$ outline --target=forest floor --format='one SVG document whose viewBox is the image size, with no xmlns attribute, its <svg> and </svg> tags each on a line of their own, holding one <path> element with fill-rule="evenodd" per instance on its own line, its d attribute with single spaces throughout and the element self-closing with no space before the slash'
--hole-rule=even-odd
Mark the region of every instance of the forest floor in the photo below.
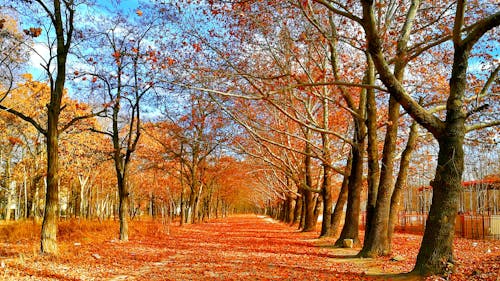
<svg viewBox="0 0 500 281">
<path fill-rule="evenodd" d="M 0 223 L 0 280 L 194 280 L 387 280 L 392 279 L 417 280 L 409 277 L 395 276 L 390 274 L 407 272 L 412 269 L 421 239 L 418 235 L 396 234 L 393 243 L 394 254 L 390 257 L 374 259 L 361 259 L 353 257 L 359 249 L 332 249 L 333 239 L 317 239 L 318 232 L 304 233 L 297 231 L 295 226 L 289 226 L 261 216 L 245 215 L 213 220 L 206 223 L 182 226 L 163 224 L 158 221 L 131 221 L 130 226 L 130 242 L 120 242 L 116 239 L 118 228 L 117 221 L 95 222 L 72 220 L 59 223 L 59 256 L 40 255 L 38 251 L 40 226 L 32 222 Z M 450 276 L 450 280 L 500 280 L 500 241 L 455 239 L 455 254 L 458 265 L 455 273 Z M 432 276 L 429 280 L 445 280 Z"/>
</svg>

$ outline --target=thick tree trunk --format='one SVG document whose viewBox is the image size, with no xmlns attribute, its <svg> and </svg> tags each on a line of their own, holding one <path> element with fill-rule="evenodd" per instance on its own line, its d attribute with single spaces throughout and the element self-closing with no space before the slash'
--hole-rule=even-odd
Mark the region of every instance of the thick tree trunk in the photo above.
<svg viewBox="0 0 500 281">
<path fill-rule="evenodd" d="M 423 238 L 414 271 L 427 275 L 438 273 L 449 272 L 450 266 L 453 262 L 452 244 L 454 235 L 455 221 L 458 209 L 458 201 L 460 192 L 462 188 L 461 183 L 461 178 L 463 170 L 463 146 L 462 148 L 463 136 L 456 134 L 451 134 L 439 141 L 440 149 L 438 159 L 438 165 L 435 178 L 432 183 L 433 191 L 432 203 L 427 221 Z"/>
<path fill-rule="evenodd" d="M 190 204 L 191 210 L 191 219 L 190 223 L 197 223 L 199 219 L 199 213 L 198 215 L 199 207 L 199 195 L 201 192 L 201 190 L 195 189 L 198 187 L 195 187 L 194 191 L 192 192 L 193 196 L 192 195 Z"/>
<path fill-rule="evenodd" d="M 461 183 L 464 166 L 464 156 L 463 143 L 466 130 L 465 125 L 466 113 L 463 109 L 463 100 L 466 84 L 466 73 L 468 62 L 469 50 L 459 45 L 455 45 L 454 60 L 450 82 L 450 96 L 447 103 L 446 125 L 442 136 L 437 136 L 439 146 L 438 161 L 434 180 L 430 183 L 433 188 L 432 204 L 430 209 L 422 242 L 413 271 L 422 275 L 445 274 L 452 270 L 454 261 L 452 248 L 454 235 L 455 221 L 457 215 L 460 192 L 463 188 Z"/>
<path fill-rule="evenodd" d="M 366 127 L 364 123 L 364 119 L 366 110 L 366 91 L 362 91 L 360 95 L 359 105 L 357 111 L 359 116 L 354 116 L 354 127 L 353 144 L 351 147 L 352 157 L 351 172 L 348 181 L 348 191 L 347 206 L 344 225 L 339 238 L 335 243 L 335 246 L 342 247 L 344 239 L 353 239 L 353 246 L 357 247 L 360 246 L 359 233 L 360 200 L 363 180 L 363 159 L 365 148 L 364 142 L 366 131 Z"/>
<path fill-rule="evenodd" d="M 300 219 L 298 228 L 301 230 L 302 229 L 304 229 L 305 221 L 306 206 L 305 201 L 305 195 L 303 190 L 300 191 L 300 192 L 302 196 L 301 199 L 301 207 L 300 211 L 301 211 L 300 215 Z"/>
</svg>

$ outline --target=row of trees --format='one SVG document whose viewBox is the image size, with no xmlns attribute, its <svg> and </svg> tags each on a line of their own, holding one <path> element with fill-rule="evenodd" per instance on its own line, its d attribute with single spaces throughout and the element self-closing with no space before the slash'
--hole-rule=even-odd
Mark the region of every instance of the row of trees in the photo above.
<svg viewBox="0 0 500 281">
<path fill-rule="evenodd" d="M 186 101 L 177 111 L 166 103 L 160 107 L 156 101 L 172 98 L 166 95 L 166 68 L 175 62 L 165 55 L 158 36 L 161 24 L 172 20 L 167 9 L 149 10 L 151 18 L 143 19 L 140 9 L 132 19 L 117 6 L 97 7 L 83 1 L 37 1 L 35 6 L 29 1 L 16 2 L 2 12 L 9 13 L 8 20 L 34 26 L 19 32 L 19 24 L 13 23 L 11 27 L 2 26 L 2 38 L 20 52 L 7 51 L 1 54 L 7 68 L 14 66 L 8 61 L 18 61 L 21 51 L 40 56 L 41 66 L 33 65 L 31 71 L 42 77 L 43 82 L 33 80 L 32 75 L 15 76 L 13 71 L 5 80 L 0 107 L 5 127 L 13 131 L 4 131 L 6 144 L 2 149 L 5 160 L 3 183 L 6 201 L 4 212 L 11 210 L 11 195 L 21 196 L 17 182 L 23 182 L 24 206 L 18 199 L 17 208 L 19 215 L 22 204 L 25 217 L 36 217 L 38 213 L 43 214 L 41 249 L 42 253 L 57 253 L 57 219 L 59 214 L 82 216 L 85 209 L 88 216 L 108 217 L 117 211 L 120 222 L 120 240 L 128 240 L 128 218 L 135 215 L 138 209 L 134 204 L 144 203 L 144 197 L 149 196 L 149 213 L 155 213 L 155 200 L 159 200 L 162 212 L 167 210 L 172 214 L 181 214 L 181 221 L 195 222 L 212 215 L 226 214 L 238 204 L 243 208 L 248 208 L 248 203 L 235 202 L 235 195 L 247 196 L 248 190 L 239 178 L 246 170 L 231 171 L 233 164 L 239 161 L 222 153 L 222 143 L 230 141 L 222 129 L 226 124 L 211 104 L 194 93 L 179 96 Z M 84 7 L 95 9 L 112 9 L 103 13 L 85 14 Z M 142 115 L 150 111 L 157 121 L 144 123 Z M 14 169 L 23 169 L 23 181 L 14 180 Z M 109 177 L 109 161 L 113 162 L 115 178 Z M 92 25 L 80 19 L 90 16 L 99 26 Z M 27 15 L 39 15 L 33 22 Z M 32 163 L 33 173 L 29 173 L 27 165 Z M 143 143 L 139 146 L 139 140 L 145 132 Z M 117 185 L 117 195 L 110 187 Z M 69 99 L 67 91 L 78 101 Z M 140 155 L 133 161 L 133 154 Z M 143 179 L 148 175 L 154 178 Z"/>
<path fill-rule="evenodd" d="M 216 87 L 201 83 L 186 82 L 201 88 L 212 95 L 230 116 L 244 127 L 254 140 L 254 147 L 242 142 L 241 146 L 245 153 L 263 161 L 269 166 L 274 191 L 279 190 L 283 203 L 283 217 L 291 222 L 300 211 L 292 211 L 292 201 L 302 209 L 301 228 L 305 231 L 312 230 L 318 215 L 318 202 L 323 202 L 323 221 L 321 234 L 325 236 L 334 234 L 346 203 L 345 221 L 336 245 L 341 245 L 344 239 L 351 239 L 359 245 L 358 233 L 361 192 L 365 174 L 367 189 L 367 210 L 366 233 L 360 257 L 372 257 L 389 254 L 392 234 L 408 172 L 411 156 L 421 133 L 429 133 L 427 139 L 438 147 L 435 175 L 432 181 L 433 201 L 414 272 L 424 275 L 447 272 L 453 265 L 452 241 L 464 166 L 464 143 L 466 133 L 496 144 L 496 129 L 488 129 L 477 135 L 476 130 L 499 125 L 497 88 L 499 65 L 491 52 L 499 42 L 493 35 L 500 15 L 490 3 L 442 2 L 438 3 L 382 1 L 339 2 L 333 1 L 246 1 L 238 3 L 216 3 L 211 6 L 213 14 L 224 22 L 224 29 L 213 31 L 221 38 L 232 37 L 230 48 L 237 49 L 239 53 L 228 53 L 226 43 L 198 35 L 218 59 L 218 65 L 211 74 L 221 76 L 225 83 Z M 234 98 L 259 115 L 243 112 L 240 107 L 225 106 L 222 98 Z M 331 185 L 334 173 L 343 179 L 335 205 L 333 201 Z M 467 72 L 469 60 L 474 62 L 476 70 Z M 406 138 L 398 137 L 398 132 L 406 134 Z M 368 168 L 364 172 L 365 158 Z"/>
<path fill-rule="evenodd" d="M 5 161 L 4 188 L 10 180 L 11 163 L 20 168 L 27 151 L 45 142 L 46 150 L 37 149 L 41 174 L 33 186 L 47 181 L 41 251 L 55 254 L 59 197 L 63 189 L 78 177 L 81 194 L 90 178 L 101 182 L 104 198 L 115 198 L 120 220 L 120 239 L 128 240 L 127 218 L 137 210 L 130 194 L 146 193 L 151 216 L 154 212 L 155 200 L 161 198 L 166 210 L 179 215 L 181 223 L 199 221 L 235 208 L 240 211 L 266 210 L 290 223 L 297 222 L 303 231 L 313 231 L 318 217 L 322 212 L 321 236 L 339 236 L 336 246 L 351 238 L 358 246 L 361 203 L 366 202 L 366 232 L 360 256 L 371 257 L 389 254 L 395 221 L 411 165 L 411 156 L 416 148 L 437 147 L 437 159 L 428 159 L 428 165 L 436 167 L 433 181 L 433 202 L 414 272 L 423 275 L 446 273 L 453 263 L 452 240 L 464 165 L 464 145 L 466 132 L 474 142 L 484 141 L 496 146 L 498 134 L 493 126 L 500 124 L 497 89 L 499 67 L 494 52 L 499 40 L 493 36 L 500 19 L 493 2 L 452 2 L 426 3 L 419 1 L 252 1 L 232 2 L 218 1 L 144 5 L 132 13 L 113 1 L 101 7 L 81 1 L 35 1 L 15 1 L 12 11 L 27 28 L 22 33 L 2 22 L 2 44 L 16 51 L 2 53 L 2 68 L 10 69 L 2 79 L 2 120 L 12 132 L 6 132 L 2 155 L 10 155 L 13 162 Z M 22 52 L 40 53 L 41 37 L 49 44 L 42 70 L 46 83 L 28 79 L 15 88 Z M 111 160 L 114 167 L 114 179 L 102 180 L 109 166 Z M 81 149 L 88 154 L 90 163 L 74 159 Z M 69 169 L 66 183 L 59 168 L 60 164 L 78 168 Z M 27 103 L 24 108 L 17 106 L 21 98 L 17 92 L 25 94 Z M 31 132 L 29 140 L 13 136 L 21 132 Z M 91 144 L 76 149 L 79 137 Z M 41 16 L 32 22 L 22 16 L 28 14 Z M 474 70 L 467 72 L 469 60 L 474 64 Z M 85 198 L 81 195 L 79 211 L 83 209 Z M 75 100 L 66 99 L 66 87 Z"/>
</svg>

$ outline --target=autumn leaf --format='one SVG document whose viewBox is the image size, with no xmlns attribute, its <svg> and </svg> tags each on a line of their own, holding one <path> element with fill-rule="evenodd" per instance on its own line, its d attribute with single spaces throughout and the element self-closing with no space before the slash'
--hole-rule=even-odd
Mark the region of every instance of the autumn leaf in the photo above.
<svg viewBox="0 0 500 281">
<path fill-rule="evenodd" d="M 33 37 L 37 37 L 41 35 L 42 29 L 40 28 L 31 27 L 28 29 L 24 29 L 23 32 L 27 35 Z"/>
<path fill-rule="evenodd" d="M 192 45 L 194 50 L 197 52 L 200 52 L 202 49 L 200 44 L 198 43 L 193 43 Z"/>
</svg>

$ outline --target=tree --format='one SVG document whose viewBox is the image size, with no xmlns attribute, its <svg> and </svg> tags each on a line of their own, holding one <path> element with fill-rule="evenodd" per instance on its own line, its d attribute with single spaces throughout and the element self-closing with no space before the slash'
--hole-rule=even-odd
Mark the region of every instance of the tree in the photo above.
<svg viewBox="0 0 500 281">
<path fill-rule="evenodd" d="M 130 164 L 134 153 L 140 140 L 143 108 L 142 103 L 158 82 L 154 69 L 160 64 L 158 52 L 148 41 L 158 23 L 156 15 L 151 19 L 141 21 L 133 18 L 128 18 L 124 15 L 119 14 L 110 21 L 102 20 L 109 24 L 109 30 L 89 30 L 89 36 L 94 38 L 88 42 L 94 45 L 97 52 L 89 52 L 87 48 L 80 52 L 80 57 L 90 65 L 83 69 L 75 70 L 75 79 L 87 81 L 92 92 L 97 92 L 101 98 L 105 118 L 110 121 L 110 128 L 91 128 L 94 132 L 103 134 L 109 137 L 112 143 L 113 149 L 112 157 L 114 162 L 119 196 L 120 240 L 128 242 L 129 187 L 128 180 Z M 89 82 L 86 77 L 90 77 Z"/>
<path fill-rule="evenodd" d="M 169 160 L 179 162 L 179 174 L 181 185 L 186 183 L 189 188 L 189 198 L 185 198 L 184 186 L 181 186 L 181 223 L 187 222 L 192 223 L 199 222 L 202 214 L 200 211 L 200 202 L 202 195 L 208 187 L 207 172 L 216 153 L 229 138 L 226 131 L 227 121 L 222 118 L 222 114 L 214 103 L 206 96 L 197 92 L 190 92 L 189 97 L 186 97 L 186 103 L 180 112 L 176 112 L 170 108 L 166 107 L 164 115 L 165 121 L 159 123 L 153 128 L 160 131 L 161 135 L 156 135 L 152 133 L 147 133 L 153 138 L 163 147 L 163 151 Z"/>
<path fill-rule="evenodd" d="M 0 8 L 0 48 L 2 51 L 0 54 L 0 79 L 0 102 L 5 98 L 15 85 L 16 78 L 23 65 L 26 61 L 27 54 L 26 52 L 28 48 L 26 44 L 30 41 L 28 37 L 23 35 L 22 31 L 19 28 L 17 20 L 8 14 L 9 10 Z"/>
<path fill-rule="evenodd" d="M 374 1 L 363 0 L 363 26 L 365 30 L 368 50 L 372 56 L 380 78 L 391 94 L 417 122 L 433 134 L 439 144 L 438 164 L 435 177 L 431 184 L 433 188 L 433 196 L 431 208 L 427 221 L 424 236 L 413 272 L 424 275 L 445 274 L 453 263 L 452 243 L 454 234 L 455 217 L 457 213 L 459 193 L 462 188 L 461 184 L 464 157 L 463 144 L 465 133 L 472 128 L 466 126 L 466 118 L 482 109 L 480 107 L 466 113 L 463 108 L 467 83 L 467 68 L 472 48 L 485 34 L 500 24 L 500 11 L 468 23 L 464 19 L 466 11 L 466 1 L 460 1 L 456 4 L 452 36 L 454 55 L 446 107 L 446 120 L 442 120 L 423 108 L 409 95 L 399 80 L 390 70 L 381 48 L 382 44 L 379 31 L 376 25 L 374 10 Z M 494 125 L 490 123 L 479 127 Z M 414 0 L 413 5 L 420 3 Z"/>
</svg>

